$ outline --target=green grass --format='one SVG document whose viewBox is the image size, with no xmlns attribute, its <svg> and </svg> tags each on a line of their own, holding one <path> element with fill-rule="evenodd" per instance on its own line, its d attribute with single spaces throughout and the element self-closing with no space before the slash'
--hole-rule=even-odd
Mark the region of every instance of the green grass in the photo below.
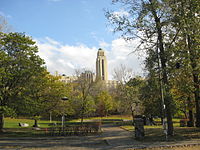
<svg viewBox="0 0 200 150">
<path fill-rule="evenodd" d="M 92 117 L 84 118 L 84 122 L 95 122 L 93 121 L 97 122 L 101 122 L 103 124 L 116 124 L 121 125 L 126 123 L 122 121 L 123 119 L 128 120 L 130 120 L 131 122 L 132 118 L 131 116 L 119 115 L 111 115 L 113 116 L 99 117 Z M 78 119 L 75 119 L 70 121 L 68 122 L 79 122 L 82 120 Z M 127 125 L 127 123 L 129 124 L 133 124 L 129 122 L 126 122 Z"/>
<path fill-rule="evenodd" d="M 19 126 L 19 123 L 28 123 L 29 125 L 30 126 L 25 128 L 29 128 L 33 128 L 32 127 L 34 124 L 34 120 L 32 119 L 21 119 L 9 118 L 5 118 L 4 123 L 4 128 L 23 128 Z M 50 127 L 48 126 L 50 122 L 45 120 L 38 120 L 38 124 L 39 124 L 41 128 L 45 128 Z"/>
<path fill-rule="evenodd" d="M 175 125 L 174 130 L 174 135 L 173 137 L 169 137 L 169 141 L 185 140 L 192 139 L 199 139 L 200 137 L 200 128 L 192 127 L 178 127 L 176 123 Z M 145 136 L 143 140 L 142 141 L 152 142 L 159 141 L 166 141 L 166 138 L 164 133 L 163 130 L 162 126 L 144 126 L 145 132 Z M 123 128 L 129 131 L 133 131 L 135 130 L 133 126 L 120 126 Z"/>
<path fill-rule="evenodd" d="M 172 147 L 168 146 L 164 147 L 160 147 L 146 148 L 134 148 L 129 150 L 200 150 L 200 145 L 190 145 L 188 146 L 174 146 Z"/>
<path fill-rule="evenodd" d="M 4 121 L 4 128 L 5 132 L 4 133 L 0 135 L 0 137 L 22 137 L 39 136 L 44 136 L 45 134 L 44 135 L 45 131 L 46 130 L 44 129 L 49 127 L 49 123 L 51 123 L 49 121 L 39 120 L 38 119 L 38 123 L 41 129 L 41 131 L 39 131 L 33 130 L 34 120 L 32 119 L 21 119 L 9 118 L 5 118 Z M 19 123 L 27 123 L 30 125 L 27 127 L 21 127 L 20 128 Z"/>
<path fill-rule="evenodd" d="M 45 131 L 45 127 L 46 128 L 52 127 L 48 125 L 51 123 L 47 120 L 38 120 L 39 127 L 41 128 L 41 131 L 37 131 L 33 130 L 34 120 L 32 119 L 23 119 L 9 118 L 5 118 L 4 121 L 4 128 L 5 132 L 4 133 L 0 135 L 0 137 L 20 137 L 37 136 L 44 136 Z M 103 119 L 102 123 L 111 123 L 122 122 L 120 121 L 113 121 L 116 119 L 131 119 L 131 117 L 118 115 L 118 116 L 97 117 L 85 118 L 84 121 L 86 124 L 90 122 L 90 121 L 99 120 Z M 75 119 L 77 120 L 73 120 L 65 122 L 65 124 L 75 126 L 80 124 L 80 119 Z M 27 127 L 21 127 L 20 128 L 19 123 L 27 123 L 30 125 Z M 57 123 L 57 125 L 61 125 L 61 121 L 52 121 L 52 123 Z M 86 120 L 89 121 L 89 122 L 86 122 Z"/>
<path fill-rule="evenodd" d="M 47 120 L 38 120 L 38 123 L 42 129 L 42 131 L 36 131 L 32 129 L 33 123 L 34 125 L 34 120 L 32 119 L 21 119 L 5 118 L 5 125 L 4 127 L 6 132 L 5 133 L 5 134 L 0 136 L 30 136 L 34 135 L 44 134 L 45 131 L 45 127 L 46 128 L 52 127 L 48 125 L 51 123 Z M 118 124 L 123 123 L 119 120 L 123 119 L 132 120 L 131 116 L 125 116 L 117 115 L 117 116 L 97 117 L 86 118 L 84 119 L 84 123 L 88 123 L 93 121 L 96 120 L 103 120 L 102 123 L 104 124 L 109 123 L 113 123 Z M 149 136 L 150 140 L 152 136 L 156 136 L 157 138 L 164 139 L 162 125 L 156 125 L 158 126 L 145 126 L 145 131 L 147 141 Z M 173 119 L 175 128 L 175 132 L 178 131 L 176 135 L 179 135 L 180 135 L 182 131 L 183 133 L 182 128 L 178 128 L 179 126 L 179 119 Z M 75 119 L 77 120 L 73 120 L 65 122 L 65 124 L 74 126 L 80 124 L 80 119 Z M 134 131 L 134 130 L 133 126 L 121 126 L 125 129 L 130 131 Z M 28 123 L 29 125 L 29 127 L 21 127 L 20 128 L 19 123 Z M 61 122 L 60 121 L 56 121 L 57 124 L 61 124 Z M 159 120 L 154 120 L 156 121 L 160 124 Z M 180 134 L 179 133 L 179 131 L 181 131 Z M 54 120 L 52 123 L 55 122 Z"/>
<path fill-rule="evenodd" d="M 107 120 L 112 120 L 113 118 L 113 120 L 117 119 L 121 119 L 132 120 L 132 117 L 128 115 L 112 115 L 112 116 L 98 117 L 92 117 L 84 118 L 84 121 L 89 120 L 102 120 L 100 119 Z M 80 122 L 80 119 L 73 119 L 75 120 L 71 120 L 71 122 Z"/>
<path fill-rule="evenodd" d="M 182 119 L 177 118 L 173 118 L 173 122 L 178 122 Z M 159 118 L 155 118 L 154 121 L 156 121 L 160 122 L 162 120 Z"/>
<path fill-rule="evenodd" d="M 125 116 L 117 115 L 113 115 L 115 116 L 100 117 L 96 117 L 84 118 L 84 122 L 89 121 L 99 120 L 103 120 L 102 123 L 115 123 L 120 122 L 121 119 L 132 120 L 131 116 Z M 19 119 L 9 118 L 5 118 L 4 123 L 5 121 L 4 128 L 23 128 L 19 126 L 19 123 L 28 123 L 29 125 L 30 126 L 26 128 L 32 128 L 33 124 L 34 124 L 34 120 L 32 119 Z M 38 120 L 38 124 L 39 124 L 41 128 L 48 128 L 50 123 L 48 120 Z M 75 124 L 80 122 L 80 119 L 76 119 L 74 120 L 68 121 L 65 123 L 71 124 Z M 178 123 L 180 119 L 173 119 L 174 123 L 175 121 L 174 126 L 177 127 L 179 126 L 179 123 Z M 62 123 L 59 121 L 52 121 L 55 123 Z M 146 126 L 146 128 L 152 128 L 153 126 Z M 162 126 L 155 126 L 153 127 L 155 128 L 159 128 Z M 154 120 L 158 122 L 160 121 L 158 120 Z"/>
<path fill-rule="evenodd" d="M 34 124 L 34 120 L 32 119 L 21 119 L 9 118 L 5 118 L 4 122 L 5 124 L 4 123 L 4 128 L 23 128 L 19 126 L 19 123 L 28 123 L 29 125 L 29 127 L 24 127 L 27 128 L 32 128 L 33 124 Z M 124 119 L 130 119 L 130 117 L 128 116 L 109 116 L 107 117 L 96 117 L 84 118 L 84 122 L 88 121 L 101 120 L 102 118 L 103 122 L 119 122 L 119 120 Z M 40 128 L 48 128 L 50 123 L 48 120 L 38 120 L 38 124 L 40 125 Z M 81 120 L 79 119 L 75 119 L 73 120 L 71 120 L 64 123 L 66 124 L 79 124 Z M 52 121 L 52 123 L 56 123 L 59 124 L 62 122 L 60 121 Z"/>
</svg>

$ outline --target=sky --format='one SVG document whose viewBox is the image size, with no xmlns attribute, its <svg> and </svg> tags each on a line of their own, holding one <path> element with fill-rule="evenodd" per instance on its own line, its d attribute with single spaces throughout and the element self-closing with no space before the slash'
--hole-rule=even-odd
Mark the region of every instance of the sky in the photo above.
<svg viewBox="0 0 200 150">
<path fill-rule="evenodd" d="M 112 32 L 112 28 L 105 16 L 105 10 L 112 10 L 118 8 L 115 13 L 124 13 L 125 11 L 117 6 L 111 4 L 111 0 L 0 0 L 0 15 L 5 17 L 14 32 L 23 32 L 34 39 L 39 49 L 39 56 L 45 60 L 48 71 L 54 74 L 57 70 L 59 74 L 73 75 L 75 69 L 79 69 L 83 68 L 91 70 L 95 73 L 95 67 L 97 51 L 100 47 L 104 49 L 107 57 L 108 65 L 109 79 L 113 78 L 114 69 L 119 67 L 122 64 L 133 70 L 135 74 L 142 75 L 142 58 L 138 59 L 140 54 L 135 53 L 131 53 L 137 45 L 138 41 L 137 39 L 128 43 L 122 39 L 119 34 L 115 34 Z"/>
</svg>

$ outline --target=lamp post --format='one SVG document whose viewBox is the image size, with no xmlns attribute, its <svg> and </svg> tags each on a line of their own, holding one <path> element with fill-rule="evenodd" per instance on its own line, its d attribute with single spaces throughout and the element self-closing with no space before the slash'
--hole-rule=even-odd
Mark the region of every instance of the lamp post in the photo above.
<svg viewBox="0 0 200 150">
<path fill-rule="evenodd" d="M 63 112 L 62 117 L 62 130 L 64 133 L 64 123 L 65 117 Z M 62 101 L 66 101 L 69 100 L 68 97 L 62 97 L 61 99 Z"/>
</svg>

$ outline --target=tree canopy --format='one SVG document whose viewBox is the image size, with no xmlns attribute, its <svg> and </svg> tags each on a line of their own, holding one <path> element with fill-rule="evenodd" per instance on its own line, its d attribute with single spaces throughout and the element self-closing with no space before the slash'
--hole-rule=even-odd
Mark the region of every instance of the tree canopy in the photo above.
<svg viewBox="0 0 200 150">
<path fill-rule="evenodd" d="M 16 96 L 20 95 L 26 85 L 30 83 L 34 78 L 40 74 L 45 71 L 44 62 L 39 56 L 37 53 L 38 49 L 33 40 L 29 37 L 22 33 L 0 33 L 0 81 L 1 79 L 0 86 L 0 129 L 4 128 L 3 127 L 3 116 L 6 112 L 6 110 L 10 110 L 15 111 L 13 105 L 12 105 L 14 101 Z"/>
</svg>

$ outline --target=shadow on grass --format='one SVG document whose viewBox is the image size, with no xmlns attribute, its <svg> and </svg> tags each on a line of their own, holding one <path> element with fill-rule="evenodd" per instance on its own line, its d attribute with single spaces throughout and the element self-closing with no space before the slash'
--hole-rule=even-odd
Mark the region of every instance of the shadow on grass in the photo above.
<svg viewBox="0 0 200 150">
<path fill-rule="evenodd" d="M 77 135 L 86 135 L 78 132 L 74 133 L 76 131 L 73 131 L 73 135 L 70 128 L 70 131 L 64 131 L 64 133 L 62 133 L 61 126 L 62 128 L 62 124 L 60 123 L 56 123 L 56 125 L 52 123 L 41 123 L 38 125 L 40 125 L 38 129 L 34 129 L 33 127 L 29 127 L 11 128 L 4 128 L 4 132 L 0 134 L 0 138 L 2 137 L 6 138 L 7 137 L 37 137 L 54 136 L 60 136 Z M 81 125 L 81 123 L 79 122 L 66 122 L 65 125 L 65 127 L 75 127 L 75 128 Z M 83 122 L 83 125 L 91 127 L 94 127 L 91 125 L 95 125 L 99 122 Z M 92 135 L 97 133 L 90 133 L 92 134 L 87 133 L 87 135 Z M 88 128 L 91 130 L 93 129 Z"/>
<path fill-rule="evenodd" d="M 200 139 L 200 128 L 190 127 L 175 127 L 174 130 L 174 136 L 170 136 L 167 141 L 179 141 L 195 139 Z M 166 141 L 166 137 L 164 133 L 162 128 L 146 128 L 145 131 L 145 135 L 144 139 L 143 139 L 139 141 L 150 142 L 162 142 Z"/>
<path fill-rule="evenodd" d="M 4 129 L 4 132 L 0 134 L 0 137 L 16 137 L 14 138 L 19 137 L 38 137 L 38 136 L 40 137 L 45 136 L 45 130 L 41 129 L 43 130 L 38 131 L 34 130 L 31 128 L 8 128 Z"/>
</svg>

